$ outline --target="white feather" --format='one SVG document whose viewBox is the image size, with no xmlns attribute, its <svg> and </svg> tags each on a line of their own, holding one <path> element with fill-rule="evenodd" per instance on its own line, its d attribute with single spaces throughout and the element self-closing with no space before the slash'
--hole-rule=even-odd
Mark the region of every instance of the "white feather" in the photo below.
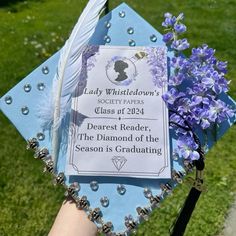
<svg viewBox="0 0 236 236">
<path fill-rule="evenodd" d="M 78 83 L 79 77 L 81 71 L 82 63 L 82 54 L 90 39 L 94 32 L 99 19 L 100 13 L 103 7 L 107 0 L 90 0 L 84 10 L 74 28 L 72 31 L 71 35 L 61 50 L 60 55 L 57 72 L 54 79 L 52 88 L 53 100 L 54 105 L 53 110 L 54 118 L 53 116 L 52 139 L 52 155 L 54 162 L 55 168 L 57 164 L 59 142 L 58 131 L 58 126 L 68 110 L 69 104 L 70 106 L 71 97 Z"/>
</svg>

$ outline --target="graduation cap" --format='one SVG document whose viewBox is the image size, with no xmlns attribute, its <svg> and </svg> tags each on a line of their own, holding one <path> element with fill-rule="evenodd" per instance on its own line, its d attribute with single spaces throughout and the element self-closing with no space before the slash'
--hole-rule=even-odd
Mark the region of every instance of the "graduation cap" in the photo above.
<svg viewBox="0 0 236 236">
<path fill-rule="evenodd" d="M 83 175 L 65 175 L 67 160 L 66 162 L 68 135 L 68 118 L 61 122 L 61 131 L 65 139 L 58 140 L 65 145 L 59 145 L 58 155 L 58 159 L 55 166 L 51 159 L 52 141 L 52 134 L 50 129 L 46 129 L 42 127 L 42 120 L 38 113 L 38 105 L 53 85 L 53 79 L 57 71 L 57 67 L 60 55 L 60 51 L 46 61 L 31 73 L 1 98 L 1 109 L 4 113 L 15 126 L 23 137 L 28 143 L 28 148 L 35 150 L 35 158 L 44 160 L 46 170 L 51 173 L 55 179 L 55 183 L 63 184 L 69 194 L 75 198 L 79 207 L 85 209 L 89 216 L 89 218 L 95 222 L 103 233 L 108 234 L 114 232 L 126 235 L 127 234 L 134 231 L 139 223 L 147 219 L 152 210 L 168 195 L 177 184 L 181 183 L 184 175 L 193 168 L 191 162 L 185 162 L 178 158 L 173 151 L 177 148 L 175 133 L 170 132 L 170 157 L 167 166 L 171 172 L 170 176 L 161 178 L 142 178 L 139 176 L 135 178 L 125 176 L 102 176 L 89 174 Z M 152 47 L 162 49 L 166 47 L 162 40 L 162 35 L 127 5 L 123 3 L 99 20 L 94 33 L 89 42 L 90 48 L 94 52 L 98 48 L 91 45 L 99 45 L 131 48 L 135 53 L 137 58 L 145 56 L 145 48 Z M 218 140 L 234 122 L 233 118 L 222 123 L 219 128 L 217 138 Z M 119 172 L 127 160 L 119 156 L 112 159 L 113 165 Z M 130 62 L 119 60 L 117 72 L 122 72 L 122 64 L 128 67 Z M 224 93 L 222 100 L 233 106 L 235 105 L 234 101 Z M 215 143 L 215 139 L 209 132 L 208 137 L 208 147 L 210 147 Z M 111 81 L 115 84 L 118 83 L 123 86 L 122 82 L 126 80 L 123 73 L 123 79 L 118 79 Z M 165 57 L 172 58 L 173 54 L 168 51 Z M 105 47 L 101 53 L 104 53 Z M 142 47 L 140 56 L 139 54 Z"/>
</svg>

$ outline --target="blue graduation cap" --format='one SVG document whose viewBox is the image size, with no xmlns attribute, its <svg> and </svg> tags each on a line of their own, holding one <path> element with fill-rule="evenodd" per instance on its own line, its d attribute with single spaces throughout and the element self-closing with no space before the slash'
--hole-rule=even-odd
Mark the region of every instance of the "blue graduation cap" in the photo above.
<svg viewBox="0 0 236 236">
<path fill-rule="evenodd" d="M 176 185 L 181 182 L 181 177 L 187 173 L 192 167 L 190 163 L 185 163 L 171 154 L 176 147 L 176 141 L 174 133 L 170 132 L 171 169 L 172 173 L 172 177 L 168 179 L 134 178 L 126 177 L 82 176 L 65 176 L 65 152 L 60 149 L 56 173 L 53 172 L 53 165 L 48 158 L 45 161 L 46 169 L 54 175 L 57 183 L 64 185 L 68 192 L 73 194 L 78 197 L 79 204 L 86 209 L 90 217 L 104 233 L 115 232 L 125 235 L 130 232 L 132 232 L 141 221 L 146 219 L 151 212 Z M 18 130 L 25 140 L 28 140 L 28 146 L 36 151 L 36 157 L 42 159 L 49 156 L 48 150 L 51 150 L 51 136 L 50 131 L 43 129 L 37 113 L 40 100 L 47 89 L 52 87 L 52 82 L 56 71 L 60 53 L 56 53 L 31 73 L 1 98 L 1 109 Z M 131 47 L 144 46 L 156 47 L 157 46 L 165 46 L 162 40 L 162 35 L 127 5 L 123 3 L 108 14 L 100 19 L 94 34 L 91 39 L 89 45 L 127 46 Z M 218 133 L 217 140 L 221 137 L 233 123 L 235 119 L 231 119 L 221 124 Z M 234 107 L 235 103 L 231 98 L 224 94 L 224 101 Z M 210 148 L 214 143 L 214 138 L 208 133 L 208 144 Z M 170 59 L 173 55 L 168 52 L 168 56 Z M 72 183 L 79 182 L 77 187 Z"/>
</svg>

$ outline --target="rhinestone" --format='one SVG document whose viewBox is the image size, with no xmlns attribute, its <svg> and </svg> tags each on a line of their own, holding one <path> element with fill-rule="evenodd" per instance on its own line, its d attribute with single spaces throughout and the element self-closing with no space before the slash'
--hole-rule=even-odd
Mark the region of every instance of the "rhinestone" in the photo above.
<svg viewBox="0 0 236 236">
<path fill-rule="evenodd" d="M 111 42 L 111 38 L 107 35 L 104 37 L 104 40 L 106 43 L 110 43 Z"/>
<path fill-rule="evenodd" d="M 45 65 L 42 69 L 43 74 L 48 74 L 49 72 L 49 68 L 46 66 Z"/>
<path fill-rule="evenodd" d="M 108 207 L 109 203 L 109 199 L 106 197 L 102 197 L 100 200 L 102 206 L 104 207 Z"/>
<path fill-rule="evenodd" d="M 75 182 L 70 185 L 73 186 L 76 191 L 80 191 L 80 186 L 78 182 Z"/>
<path fill-rule="evenodd" d="M 175 162 L 176 161 L 179 159 L 179 156 L 177 152 L 173 152 L 172 154 L 172 158 Z"/>
<path fill-rule="evenodd" d="M 134 33 L 134 29 L 131 27 L 130 26 L 127 30 L 128 35 L 129 34 L 133 34 Z"/>
<path fill-rule="evenodd" d="M 24 91 L 26 92 L 30 92 L 32 87 L 31 86 L 30 84 L 25 84 L 24 87 Z"/>
<path fill-rule="evenodd" d="M 133 47 L 137 45 L 136 44 L 134 40 L 129 40 L 129 46 Z"/>
<path fill-rule="evenodd" d="M 105 22 L 105 27 L 108 28 L 112 27 L 111 26 L 111 23 L 108 21 Z"/>
<path fill-rule="evenodd" d="M 124 195 L 126 191 L 126 189 L 124 185 L 121 184 L 117 186 L 117 191 L 120 195 Z"/>
<path fill-rule="evenodd" d="M 39 91 L 43 91 L 45 88 L 45 84 L 43 83 L 39 83 L 38 82 L 37 87 Z"/>
<path fill-rule="evenodd" d="M 150 40 L 153 42 L 156 42 L 157 40 L 156 34 L 155 36 L 154 34 L 150 36 Z"/>
<path fill-rule="evenodd" d="M 124 11 L 120 11 L 119 14 L 120 17 L 123 18 L 124 18 L 126 14 L 125 13 Z"/>
<path fill-rule="evenodd" d="M 91 183 L 90 181 L 90 186 L 92 190 L 93 191 L 97 191 L 99 187 L 98 182 L 96 181 L 92 181 Z"/>
<path fill-rule="evenodd" d="M 11 96 L 6 96 L 5 99 L 5 103 L 9 105 L 11 104 L 13 100 Z"/>
<path fill-rule="evenodd" d="M 38 140 L 42 141 L 43 140 L 45 139 L 45 135 L 42 133 L 37 133 L 37 136 Z"/>
<path fill-rule="evenodd" d="M 21 108 L 21 111 L 23 115 L 28 115 L 29 111 L 29 108 L 26 106 L 25 106 Z"/>
<path fill-rule="evenodd" d="M 147 198 L 151 198 L 152 196 L 152 192 L 149 188 L 145 188 L 143 192 L 145 197 Z"/>
</svg>

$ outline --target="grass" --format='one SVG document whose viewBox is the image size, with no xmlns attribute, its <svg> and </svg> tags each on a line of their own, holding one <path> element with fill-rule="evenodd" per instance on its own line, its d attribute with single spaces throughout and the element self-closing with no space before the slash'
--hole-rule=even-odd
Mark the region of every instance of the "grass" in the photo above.
<svg viewBox="0 0 236 236">
<path fill-rule="evenodd" d="M 4 95 L 7 91 L 58 49 L 64 42 L 86 3 L 86 0 L 48 0 L 46 1 L 37 1 L 21 2 L 0 9 L 0 96 Z M 42 165 L 34 160 L 31 153 L 25 151 L 25 142 L 5 117 L 0 114 L 0 214 L 0 235 L 17 235 L 21 236 L 34 235 L 47 235 L 63 199 L 63 190 L 52 186 L 50 177 L 42 173 Z M 215 1 L 211 0 L 204 1 L 182 0 L 171 1 L 149 0 L 147 4 L 143 4 L 143 0 L 127 0 L 126 2 L 138 12 L 156 28 L 160 29 L 163 13 L 168 11 L 177 14 L 181 11 L 185 13 L 188 30 L 187 36 L 192 46 L 200 45 L 204 42 L 217 49 L 217 55 L 221 60 L 229 61 L 229 71 L 228 78 L 232 80 L 230 95 L 236 99 L 236 20 L 235 16 L 236 6 L 236 0 Z M 202 195 L 199 201 L 186 231 L 186 236 L 210 236 L 217 235 L 221 230 L 228 210 L 234 198 L 236 191 L 236 179 L 235 175 L 236 163 L 235 136 L 236 127 L 234 125 L 230 130 L 207 155 L 205 181 L 208 187 L 208 192 Z M 174 194 L 166 199 L 158 210 L 152 216 L 149 221 L 140 226 L 138 235 L 152 236 L 157 235 L 168 235 L 169 228 L 174 221 L 180 209 L 189 190 L 189 186 L 185 184 L 175 189 Z M 117 0 L 112 0 L 111 9 L 121 3 Z"/>
</svg>

